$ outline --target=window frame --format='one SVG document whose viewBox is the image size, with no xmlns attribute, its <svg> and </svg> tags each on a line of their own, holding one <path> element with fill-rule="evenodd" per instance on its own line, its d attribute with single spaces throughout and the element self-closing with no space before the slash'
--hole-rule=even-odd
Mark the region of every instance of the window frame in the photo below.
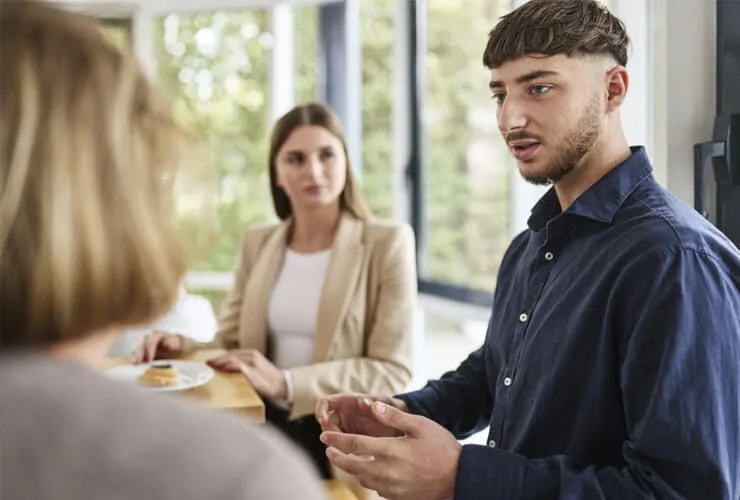
<svg viewBox="0 0 740 500">
<path fill-rule="evenodd" d="M 408 199 L 408 220 L 414 230 L 416 237 L 416 250 L 419 293 L 466 304 L 489 308 L 493 300 L 493 290 L 483 290 L 442 281 L 429 278 L 426 263 L 429 246 L 429 227 L 427 217 L 427 144 L 423 120 L 426 103 L 427 84 L 425 65 L 428 47 L 426 18 L 428 5 L 426 0 L 399 0 L 404 3 L 406 25 L 405 38 L 402 44 L 405 49 L 406 73 L 405 83 L 407 100 L 406 136 L 408 141 L 407 156 L 403 169 Z"/>
</svg>

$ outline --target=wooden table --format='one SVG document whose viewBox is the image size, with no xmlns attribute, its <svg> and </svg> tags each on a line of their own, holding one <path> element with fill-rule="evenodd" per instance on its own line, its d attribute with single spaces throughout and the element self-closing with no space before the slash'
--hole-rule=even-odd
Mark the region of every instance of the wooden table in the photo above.
<svg viewBox="0 0 740 500">
<path fill-rule="evenodd" d="M 265 423 L 265 407 L 263 402 L 247 379 L 240 373 L 227 373 L 216 371 L 214 378 L 206 384 L 198 387 L 181 392 L 183 397 L 194 400 L 196 404 L 209 408 L 229 410 L 245 414 L 255 423 Z M 337 480 L 329 480 L 324 483 L 331 500 L 358 500 L 347 485 Z M 215 349 L 205 349 L 196 351 L 179 359 L 187 361 L 196 361 L 203 362 L 223 353 L 223 350 Z M 105 362 L 103 369 L 120 365 L 130 364 L 130 358 L 108 358 Z M 171 394 L 181 394 L 179 391 Z"/>
<path fill-rule="evenodd" d="M 335 479 L 325 481 L 325 485 L 328 492 L 330 500 L 357 500 L 357 498 L 347 485 Z"/>
<path fill-rule="evenodd" d="M 220 409 L 232 411 L 246 415 L 255 423 L 265 423 L 265 407 L 263 401 L 243 374 L 239 373 L 227 373 L 216 371 L 214 378 L 206 384 L 182 392 L 182 396 L 193 400 L 198 404 L 208 408 Z M 203 362 L 225 352 L 219 349 L 202 349 L 178 359 L 189 361 L 196 361 Z M 108 358 L 104 368 L 131 363 L 129 358 Z M 172 394 L 179 394 L 179 391 Z"/>
</svg>

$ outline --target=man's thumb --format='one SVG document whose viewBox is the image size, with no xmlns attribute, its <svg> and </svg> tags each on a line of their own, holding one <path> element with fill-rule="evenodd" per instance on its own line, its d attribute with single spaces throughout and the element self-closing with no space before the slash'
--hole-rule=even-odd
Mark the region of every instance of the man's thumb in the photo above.
<svg viewBox="0 0 740 500">
<path fill-rule="evenodd" d="M 419 428 L 419 417 L 402 411 L 394 407 L 382 402 L 375 402 L 372 407 L 372 411 L 376 419 L 381 423 L 407 434 L 413 435 L 418 434 Z"/>
</svg>

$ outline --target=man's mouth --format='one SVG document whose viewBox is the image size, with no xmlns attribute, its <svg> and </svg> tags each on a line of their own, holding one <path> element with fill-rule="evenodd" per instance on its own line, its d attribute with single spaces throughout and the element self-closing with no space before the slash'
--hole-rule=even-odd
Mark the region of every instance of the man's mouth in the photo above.
<svg viewBox="0 0 740 500">
<path fill-rule="evenodd" d="M 510 146 L 514 155 L 518 161 L 527 161 L 531 159 L 537 151 L 540 145 L 538 142 L 530 141 L 514 141 L 510 143 Z"/>
</svg>

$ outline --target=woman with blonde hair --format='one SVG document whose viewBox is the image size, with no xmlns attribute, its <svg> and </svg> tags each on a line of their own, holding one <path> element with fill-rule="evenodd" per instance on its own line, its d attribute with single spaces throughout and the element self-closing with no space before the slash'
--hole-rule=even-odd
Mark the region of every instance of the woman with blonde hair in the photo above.
<svg viewBox="0 0 740 500">
<path fill-rule="evenodd" d="M 255 429 L 239 420 L 152 395 L 99 374 L 101 362 L 123 328 L 150 321 L 167 311 L 175 300 L 185 264 L 170 219 L 170 190 L 176 167 L 185 157 L 187 141 L 133 59 L 110 44 L 94 21 L 43 2 L 6 0 L 0 3 L 0 334 L 0 451 L 2 466 L 0 497 L 16 500 L 156 498 L 178 500 L 213 498 L 246 499 L 323 498 L 307 464 L 281 438 L 265 428 Z"/>
<path fill-rule="evenodd" d="M 277 121 L 272 136 L 268 159 L 271 192 L 275 210 L 282 222 L 247 230 L 237 264 L 235 284 L 226 303 L 214 345 L 230 349 L 226 354 L 211 360 L 211 365 L 222 370 L 243 372 L 266 401 L 268 418 L 308 451 L 324 477 L 332 476 L 323 445 L 319 440 L 320 428 L 312 412 L 319 397 L 339 392 L 362 392 L 390 396 L 404 389 L 411 379 L 412 338 L 417 292 L 413 230 L 406 224 L 372 219 L 353 174 L 342 129 L 335 114 L 323 104 L 311 103 L 294 108 Z M 169 356 L 198 347 L 193 342 L 173 334 L 153 334 L 146 339 L 134 357 L 136 361 L 152 359 L 156 353 Z"/>
</svg>

